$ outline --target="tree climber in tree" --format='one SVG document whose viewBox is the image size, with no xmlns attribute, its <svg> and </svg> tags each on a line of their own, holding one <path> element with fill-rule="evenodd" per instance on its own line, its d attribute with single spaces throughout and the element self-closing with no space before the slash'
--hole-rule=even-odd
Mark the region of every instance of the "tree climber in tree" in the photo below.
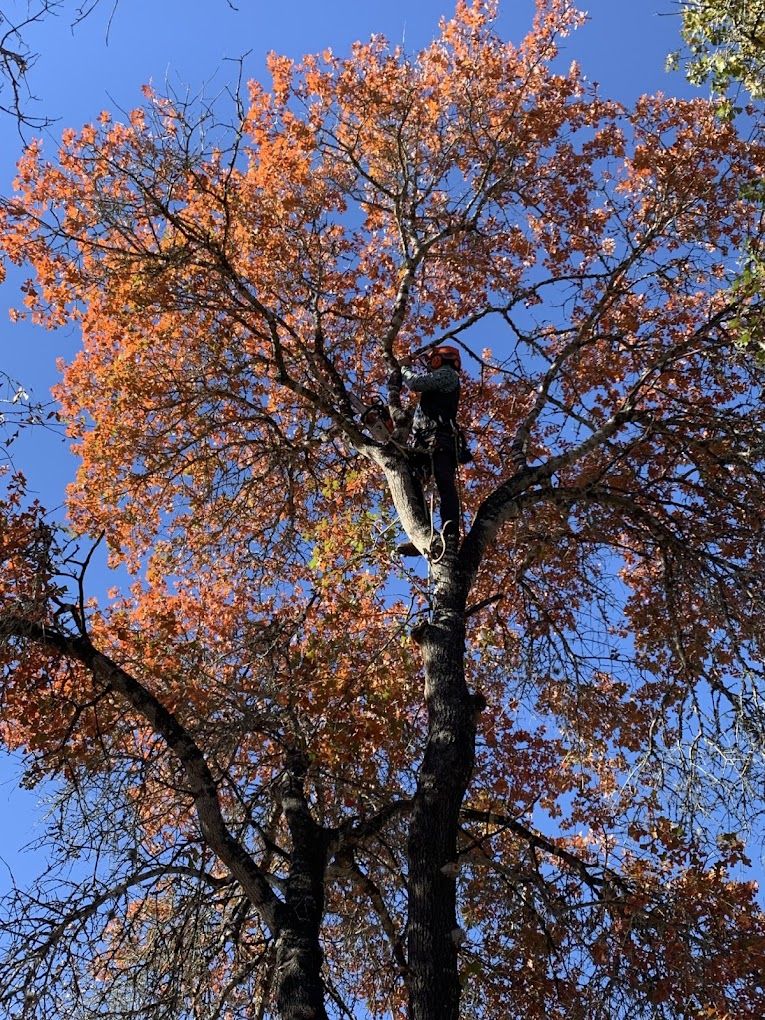
<svg viewBox="0 0 765 1020">
<path fill-rule="evenodd" d="M 414 415 L 411 438 L 413 468 L 421 482 L 433 477 L 440 501 L 441 534 L 445 540 L 459 537 L 460 509 L 456 480 L 457 466 L 463 457 L 460 452 L 465 447 L 456 422 L 459 401 L 461 360 L 459 350 L 449 346 L 439 346 L 428 351 L 428 370 L 421 374 L 412 369 L 412 357 L 405 358 L 400 361 L 403 380 L 409 389 L 421 395 Z M 421 553 L 411 541 L 397 546 L 397 552 L 404 556 L 417 556 Z"/>
</svg>

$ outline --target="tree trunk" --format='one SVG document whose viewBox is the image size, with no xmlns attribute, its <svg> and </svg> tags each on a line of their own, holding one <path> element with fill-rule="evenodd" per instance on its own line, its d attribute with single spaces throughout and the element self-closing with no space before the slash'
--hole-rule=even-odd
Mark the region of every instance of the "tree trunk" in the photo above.
<svg viewBox="0 0 765 1020">
<path fill-rule="evenodd" d="M 319 926 L 309 922 L 297 926 L 285 927 L 278 937 L 276 945 L 275 993 L 278 1014 L 281 1020 L 328 1020 L 324 1004 L 324 988 L 321 974 L 322 956 L 319 944 Z"/>
<path fill-rule="evenodd" d="M 458 1020 L 460 989 L 458 970 L 458 948 L 462 935 L 456 913 L 456 866 L 459 811 L 473 770 L 475 737 L 475 702 L 468 691 L 464 673 L 465 630 L 464 601 L 455 594 L 441 601 L 432 621 L 417 634 L 424 660 L 429 728 L 427 744 L 414 801 L 408 838 L 409 896 L 409 1020 Z"/>
<path fill-rule="evenodd" d="M 275 993 L 278 1014 L 281 1020 L 328 1020 L 324 1002 L 324 985 L 321 972 L 323 956 L 320 944 L 320 929 L 324 911 L 325 877 L 330 834 L 314 821 L 305 798 L 303 782 L 307 769 L 307 758 L 298 751 L 288 752 L 281 794 L 282 807 L 290 832 L 292 847 L 286 889 L 286 900 L 280 919 L 280 929 L 276 944 Z"/>
</svg>

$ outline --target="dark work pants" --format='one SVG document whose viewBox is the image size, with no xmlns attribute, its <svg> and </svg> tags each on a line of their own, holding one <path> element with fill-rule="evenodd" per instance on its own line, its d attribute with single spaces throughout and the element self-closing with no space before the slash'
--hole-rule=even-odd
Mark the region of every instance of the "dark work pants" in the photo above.
<svg viewBox="0 0 765 1020">
<path fill-rule="evenodd" d="M 456 480 L 457 466 L 458 466 L 454 433 L 450 432 L 437 433 L 431 453 L 418 456 L 417 465 L 420 476 L 426 480 L 432 474 L 439 497 L 441 527 L 446 537 L 458 537 L 460 528 L 460 506 Z M 425 505 L 426 517 L 430 510 Z"/>
</svg>

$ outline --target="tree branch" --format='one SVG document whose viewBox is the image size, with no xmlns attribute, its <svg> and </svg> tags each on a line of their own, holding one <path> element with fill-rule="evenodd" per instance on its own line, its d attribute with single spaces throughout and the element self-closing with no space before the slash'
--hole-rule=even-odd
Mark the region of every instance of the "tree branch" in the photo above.
<svg viewBox="0 0 765 1020">
<path fill-rule="evenodd" d="M 107 656 L 97 650 L 86 636 L 74 637 L 34 622 L 8 615 L 0 619 L 0 632 L 5 637 L 15 637 L 29 641 L 83 664 L 98 682 L 118 693 L 162 738 L 173 753 L 182 768 L 194 802 L 201 833 L 206 842 L 241 885 L 266 926 L 275 934 L 279 932 L 283 919 L 283 904 L 273 892 L 266 877 L 240 842 L 232 836 L 222 815 L 217 784 L 198 745 L 173 713 L 167 710 L 150 691 Z"/>
</svg>

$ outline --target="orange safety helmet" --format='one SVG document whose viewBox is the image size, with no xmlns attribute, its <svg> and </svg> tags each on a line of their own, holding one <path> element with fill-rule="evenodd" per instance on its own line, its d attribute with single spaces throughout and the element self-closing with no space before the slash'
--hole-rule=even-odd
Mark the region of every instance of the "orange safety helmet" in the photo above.
<svg viewBox="0 0 765 1020">
<path fill-rule="evenodd" d="M 429 367 L 433 370 L 440 368 L 443 364 L 451 364 L 458 372 L 461 368 L 461 358 L 459 350 L 455 347 L 449 346 L 437 346 L 431 350 L 429 361 Z"/>
</svg>

